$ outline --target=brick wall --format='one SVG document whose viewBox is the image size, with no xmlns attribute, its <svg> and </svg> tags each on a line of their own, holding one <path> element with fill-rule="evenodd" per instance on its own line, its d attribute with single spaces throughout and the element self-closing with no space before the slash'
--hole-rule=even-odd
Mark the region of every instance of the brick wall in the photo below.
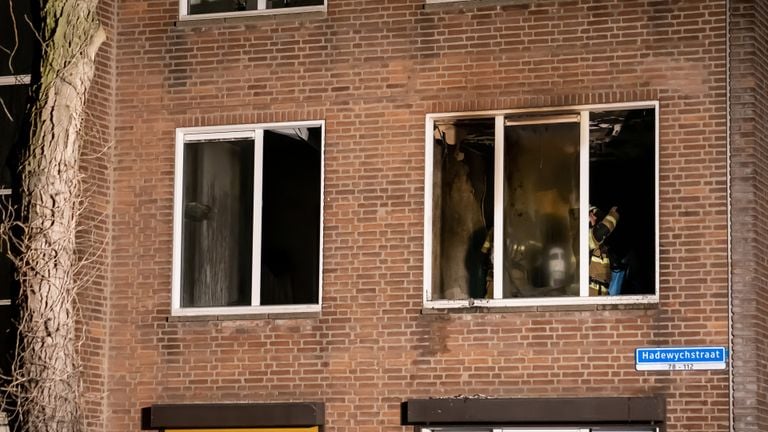
<svg viewBox="0 0 768 432">
<path fill-rule="evenodd" d="M 723 1 L 498 1 L 425 8 L 422 0 L 330 0 L 327 14 L 248 18 L 232 23 L 209 22 L 175 25 L 178 4 L 170 0 L 124 0 L 118 5 L 115 132 L 109 285 L 108 430 L 139 430 L 140 407 L 160 402 L 262 401 L 325 401 L 328 431 L 401 431 L 399 405 L 405 398 L 483 394 L 497 397 L 666 394 L 670 431 L 728 431 L 728 377 L 726 372 L 635 372 L 633 348 L 651 345 L 727 345 L 725 89 L 725 5 Z M 660 100 L 660 298 L 658 308 L 642 309 L 519 311 L 500 313 L 422 313 L 424 121 L 425 113 L 646 100 Z M 326 119 L 323 311 L 318 317 L 274 320 L 169 321 L 170 310 L 174 135 L 176 127 L 310 119 Z"/>
<path fill-rule="evenodd" d="M 97 13 L 107 36 L 96 57 L 96 70 L 87 101 L 87 114 L 83 129 L 84 137 L 82 151 L 82 184 L 85 197 L 85 209 L 81 216 L 82 229 L 78 234 L 78 250 L 85 263 L 79 274 L 85 282 L 78 301 L 84 319 L 79 328 L 81 334 L 80 350 L 83 360 L 83 382 L 84 414 L 87 431 L 105 431 L 112 430 L 105 422 L 106 415 L 108 327 L 109 299 L 110 216 L 112 189 L 111 170 L 112 158 L 115 87 L 114 78 L 116 48 L 117 2 L 110 0 L 100 0 Z"/>
<path fill-rule="evenodd" d="M 764 292 L 768 268 L 765 262 L 767 230 L 766 226 L 768 163 L 766 148 L 768 141 L 768 29 L 768 6 L 763 1 L 732 1 L 731 18 L 731 116 L 732 220 L 734 323 L 734 422 L 736 432 L 760 431 L 768 429 L 768 403 L 766 396 L 768 381 L 768 349 L 765 344 L 768 333 L 768 324 L 765 311 L 768 306 L 768 293 Z"/>
</svg>

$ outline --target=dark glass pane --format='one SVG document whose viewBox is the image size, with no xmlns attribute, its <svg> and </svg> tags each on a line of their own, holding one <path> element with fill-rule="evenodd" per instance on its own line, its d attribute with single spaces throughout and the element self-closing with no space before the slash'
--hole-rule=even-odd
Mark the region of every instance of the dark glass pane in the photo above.
<svg viewBox="0 0 768 432">
<path fill-rule="evenodd" d="M 10 376 L 9 374 L 16 345 L 16 330 L 14 322 L 17 318 L 17 308 L 10 305 L 4 305 L 0 304 L 0 376 Z"/>
<path fill-rule="evenodd" d="M 493 213 L 494 167 L 494 119 L 489 119 L 457 120 L 447 124 L 437 124 L 433 146 L 433 210 L 432 233 L 433 250 L 432 263 L 432 299 L 460 299 L 492 297 L 493 276 L 491 270 Z"/>
<path fill-rule="evenodd" d="M 321 6 L 324 4 L 324 0 L 267 0 L 267 9 L 289 8 L 291 7 L 314 6 Z"/>
<path fill-rule="evenodd" d="M 560 296 L 579 296 L 579 232 L 581 228 L 578 218 L 579 190 L 579 123 L 538 125 L 510 126 L 505 127 L 504 215 L 504 247 L 503 294 L 505 298 Z"/>
<path fill-rule="evenodd" d="M 263 189 L 262 196 L 261 305 L 318 304 L 321 188 L 321 128 L 297 128 L 282 130 L 266 131 L 264 136 Z"/>
<path fill-rule="evenodd" d="M 28 140 L 27 106 L 30 101 L 29 94 L 29 85 L 12 85 L 10 86 L 0 86 L 0 138 L 0 185 L 0 189 L 10 188 L 17 184 L 20 155 Z"/>
<path fill-rule="evenodd" d="M 230 140 L 186 143 L 184 157 L 182 264 L 182 307 L 203 307 L 251 304 L 251 277 L 253 206 L 253 140 Z"/>
<path fill-rule="evenodd" d="M 189 14 L 195 14 L 218 13 L 225 12 L 248 11 L 264 9 L 273 9 L 324 5 L 324 0 L 262 0 L 261 2 L 258 0 L 191 0 L 189 4 Z"/>
<path fill-rule="evenodd" d="M 33 29 L 33 25 L 39 21 L 37 1 L 32 0 L 15 0 L 11 2 L 0 2 L 0 76 L 30 74 L 32 70 L 35 46 L 38 39 Z"/>
<path fill-rule="evenodd" d="M 600 222 L 614 206 L 619 217 L 614 229 L 602 241 L 596 254 L 602 256 L 601 265 L 610 271 L 591 271 L 597 278 L 603 279 L 602 283 L 590 285 L 604 285 L 601 294 L 655 294 L 655 244 L 656 234 L 655 201 L 655 113 L 653 109 L 637 109 L 631 110 L 596 112 L 590 114 L 590 204 L 596 208 L 596 224 Z M 594 270 L 599 266 L 591 264 Z M 599 272 L 605 276 L 597 276 Z"/>
</svg>

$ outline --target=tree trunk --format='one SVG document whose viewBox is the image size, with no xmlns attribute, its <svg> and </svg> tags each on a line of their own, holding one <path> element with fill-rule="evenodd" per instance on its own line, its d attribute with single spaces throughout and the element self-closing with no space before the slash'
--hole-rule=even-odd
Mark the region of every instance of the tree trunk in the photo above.
<svg viewBox="0 0 768 432">
<path fill-rule="evenodd" d="M 18 418 L 23 429 L 30 432 L 66 432 L 82 430 L 79 367 L 75 329 L 77 316 L 76 297 L 78 257 L 75 248 L 75 238 L 80 208 L 79 140 L 85 100 L 94 72 L 94 56 L 105 36 L 95 16 L 96 0 L 48 0 L 43 7 L 41 36 L 43 47 L 39 93 L 32 115 L 32 133 L 29 152 L 23 165 L 22 216 L 23 235 L 16 260 L 21 288 L 20 296 L 21 318 L 19 325 L 20 345 L 14 374 Z"/>
</svg>

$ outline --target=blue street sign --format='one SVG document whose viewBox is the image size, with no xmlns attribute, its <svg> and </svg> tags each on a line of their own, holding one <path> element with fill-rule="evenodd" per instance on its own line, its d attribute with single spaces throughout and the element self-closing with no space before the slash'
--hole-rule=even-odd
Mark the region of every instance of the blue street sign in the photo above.
<svg viewBox="0 0 768 432">
<path fill-rule="evenodd" d="M 728 354 L 726 347 L 669 347 L 667 348 L 637 348 L 635 351 L 635 358 L 636 370 L 640 371 L 657 370 L 719 370 L 726 369 L 726 365 Z"/>
</svg>

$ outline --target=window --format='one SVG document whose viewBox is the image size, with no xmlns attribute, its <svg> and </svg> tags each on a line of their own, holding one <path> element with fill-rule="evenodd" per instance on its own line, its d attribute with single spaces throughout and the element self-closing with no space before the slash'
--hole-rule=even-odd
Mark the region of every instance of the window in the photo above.
<svg viewBox="0 0 768 432">
<path fill-rule="evenodd" d="M 208 18 L 280 13 L 321 11 L 325 11 L 325 0 L 180 0 L 180 15 L 182 19 Z"/>
<path fill-rule="evenodd" d="M 427 119 L 427 201 L 433 203 L 425 212 L 425 299 L 427 306 L 440 307 L 600 303 L 657 302 L 657 178 L 657 102 L 560 109 L 429 115 Z"/>
<path fill-rule="evenodd" d="M 320 311 L 320 280 L 322 161 L 322 122 L 298 122 L 300 123 L 177 129 L 174 228 L 173 314 L 177 315 Z"/>
<path fill-rule="evenodd" d="M 28 145 L 28 105 L 30 101 L 30 75 L 34 66 L 37 37 L 33 28 L 39 18 L 38 4 L 27 1 L 4 2 L 0 9 L 0 131 L 4 131 L 0 142 L 0 206 L 8 205 L 12 199 L 13 191 L 19 189 L 19 169 L 23 149 Z M 0 250 L 0 306 L 10 305 L 14 292 L 14 267 L 7 255 L 6 245 L 1 245 Z M 3 333 L 10 327 L 10 318 L 3 318 L 0 323 L 0 346 L 2 346 Z M 0 315 L 9 315 L 3 311 Z"/>
</svg>

